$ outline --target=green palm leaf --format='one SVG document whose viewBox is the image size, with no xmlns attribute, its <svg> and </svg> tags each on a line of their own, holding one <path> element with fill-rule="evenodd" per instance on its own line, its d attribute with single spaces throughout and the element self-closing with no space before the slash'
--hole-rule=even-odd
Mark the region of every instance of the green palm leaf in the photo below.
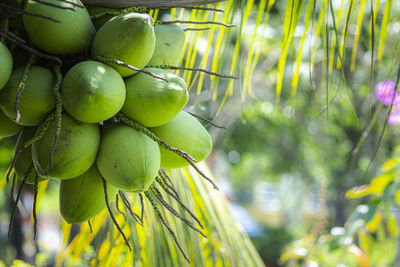
<svg viewBox="0 0 400 267">
<path fill-rule="evenodd" d="M 255 249 L 239 224 L 234 219 L 231 214 L 229 205 L 221 193 L 215 190 L 197 173 L 188 169 L 181 170 L 175 170 L 170 173 L 177 190 L 180 194 L 183 202 L 198 216 L 204 227 L 204 231 L 208 238 L 204 238 L 192 231 L 177 218 L 164 210 L 161 210 L 169 225 L 174 231 L 183 248 L 187 254 L 193 266 L 264 266 Z M 183 266 L 187 264 L 174 243 L 147 201 L 145 204 L 145 222 L 144 227 L 140 226 L 133 220 L 128 218 L 126 222 L 121 213 L 116 216 L 118 222 L 129 237 L 134 249 L 131 254 L 119 233 L 108 219 L 106 211 L 99 215 L 92 222 L 93 233 L 91 234 L 88 225 L 82 224 L 80 232 L 67 247 L 59 251 L 58 257 L 58 264 L 65 263 L 86 264 L 81 260 L 86 258 L 85 253 L 92 240 L 101 234 L 101 226 L 106 220 L 109 228 L 113 229 L 101 243 L 98 254 L 91 261 L 92 266 L 103 265 L 107 267 L 106 263 L 133 262 L 139 266 Z M 183 215 L 184 212 L 170 196 L 164 195 L 165 199 L 177 210 Z M 131 195 L 134 205 L 133 210 L 140 213 L 139 196 Z M 63 223 L 64 240 L 67 240 L 70 233 L 70 227 Z M 202 170 L 207 170 L 204 164 Z M 189 220 L 189 216 L 184 217 Z"/>
</svg>

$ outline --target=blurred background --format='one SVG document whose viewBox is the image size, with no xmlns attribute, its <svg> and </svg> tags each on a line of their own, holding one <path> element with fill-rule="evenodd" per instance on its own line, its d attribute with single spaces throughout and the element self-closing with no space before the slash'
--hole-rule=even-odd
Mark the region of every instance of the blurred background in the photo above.
<svg viewBox="0 0 400 267">
<path fill-rule="evenodd" d="M 211 27 L 209 31 L 188 31 L 186 36 L 187 44 L 182 59 L 182 65 L 192 64 L 218 72 L 236 74 L 241 78 L 234 82 L 185 71 L 177 72 L 186 80 L 190 90 L 190 100 L 186 109 L 227 128 L 221 129 L 206 125 L 213 138 L 214 151 L 205 162 L 218 183 L 222 195 L 229 203 L 226 208 L 239 225 L 234 227 L 247 233 L 264 264 L 270 266 L 397 266 L 399 255 L 398 235 L 397 170 L 400 126 L 386 124 L 389 108 L 380 104 L 374 93 L 378 82 L 398 79 L 400 52 L 400 2 L 391 0 L 262 1 L 230 1 L 217 4 L 225 13 L 175 9 L 158 13 L 161 19 L 182 18 L 214 19 L 237 25 L 235 29 Z M 58 183 L 52 181 L 42 193 L 39 227 L 40 254 L 32 241 L 32 226 L 31 221 L 32 191 L 28 186 L 24 192 L 11 239 L 7 239 L 9 216 L 13 204 L 8 193 L 10 186 L 4 186 L 0 198 L 0 259 L 8 266 L 17 258 L 46 265 L 67 243 L 58 210 Z M 0 140 L 0 166 L 4 174 L 11 161 L 17 136 Z M 72 226 L 70 239 L 83 230 L 77 226 Z M 241 266 L 228 261 L 217 266 Z M 84 264 L 80 261 L 70 262 L 71 266 Z M 93 257 L 94 251 L 79 256 Z"/>
</svg>

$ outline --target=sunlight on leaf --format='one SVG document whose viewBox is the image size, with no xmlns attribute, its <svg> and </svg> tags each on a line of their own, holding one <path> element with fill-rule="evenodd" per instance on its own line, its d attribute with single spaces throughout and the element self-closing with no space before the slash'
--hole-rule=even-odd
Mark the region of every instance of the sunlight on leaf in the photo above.
<svg viewBox="0 0 400 267">
<path fill-rule="evenodd" d="M 365 7 L 367 0 L 361 0 L 359 5 L 359 13 L 357 21 L 356 31 L 355 31 L 353 44 L 351 60 L 351 64 L 350 69 L 352 72 L 355 70 L 356 66 L 356 59 L 359 41 L 364 14 Z"/>
<path fill-rule="evenodd" d="M 364 229 L 360 229 L 358 232 L 358 239 L 360 246 L 361 249 L 368 255 L 370 255 L 371 251 L 372 248 L 374 243 L 374 239 L 370 233 Z"/>
<path fill-rule="evenodd" d="M 398 166 L 400 163 L 400 159 L 398 159 L 392 158 L 394 159 L 390 159 L 384 163 L 382 168 L 384 172 L 387 172 Z"/>
<path fill-rule="evenodd" d="M 369 195 L 382 195 L 383 192 L 388 184 L 393 181 L 396 177 L 396 175 L 392 173 L 385 173 L 373 179 L 371 183 L 368 185 L 354 188 L 350 190 L 345 195 L 349 198 L 358 198 L 363 197 Z"/>
<path fill-rule="evenodd" d="M 295 1 L 287 1 L 287 3 L 284 20 L 283 32 L 281 42 L 281 50 L 279 59 L 278 64 L 278 69 L 276 91 L 276 102 L 279 103 L 282 90 L 285 69 L 288 52 L 292 41 L 293 35 L 301 13 L 302 12 L 303 2 Z"/>
<path fill-rule="evenodd" d="M 380 61 L 382 60 L 383 53 L 384 51 L 388 25 L 389 21 L 392 3 L 392 0 L 387 0 L 385 6 L 384 12 L 382 20 L 380 37 L 379 38 L 378 50 L 377 55 L 377 60 Z"/>
<path fill-rule="evenodd" d="M 313 8 L 313 1 L 309 1 L 306 10 L 306 14 L 304 20 L 304 32 L 300 42 L 300 46 L 298 52 L 297 51 L 296 66 L 295 71 L 292 80 L 292 89 L 291 93 L 292 109 L 293 107 L 293 101 L 296 94 L 299 81 L 300 67 L 302 60 L 304 44 L 306 37 L 308 33 L 308 29 L 311 21 L 311 19 Z"/>
<path fill-rule="evenodd" d="M 387 216 L 387 223 L 388 229 L 393 237 L 398 235 L 398 228 L 396 218 L 389 212 L 388 211 L 385 215 Z"/>
<path fill-rule="evenodd" d="M 256 18 L 255 30 L 253 34 L 252 39 L 245 66 L 244 76 L 242 86 L 242 95 L 245 95 L 245 92 L 249 91 L 248 92 L 251 97 L 254 97 L 253 91 L 252 91 L 251 87 L 248 87 L 249 80 L 251 80 L 250 73 L 251 67 L 253 60 L 254 53 L 254 49 L 256 46 L 257 37 L 260 35 L 257 30 L 260 26 L 267 3 L 267 0 L 261 0 L 258 6 L 257 19 Z"/>
<path fill-rule="evenodd" d="M 330 51 L 329 58 L 329 74 L 331 75 L 333 71 L 333 67 L 335 59 L 335 53 L 338 48 L 337 45 L 339 38 L 338 28 L 337 28 L 340 24 L 340 22 L 344 19 L 346 15 L 343 11 L 344 6 L 343 1 L 345 0 L 342 0 L 340 7 L 336 13 L 336 20 L 334 26 L 335 26 L 333 35 L 332 35 Z M 330 2 L 331 9 L 332 9 L 332 2 Z M 334 13 L 333 9 L 330 13 Z"/>
<path fill-rule="evenodd" d="M 399 205 L 400 207 L 400 190 L 397 190 L 395 194 L 395 198 L 397 205 Z"/>
<path fill-rule="evenodd" d="M 380 212 L 376 212 L 371 220 L 367 222 L 367 224 L 365 226 L 368 231 L 372 233 L 376 232 L 376 231 L 380 225 L 382 221 L 382 213 Z"/>
</svg>

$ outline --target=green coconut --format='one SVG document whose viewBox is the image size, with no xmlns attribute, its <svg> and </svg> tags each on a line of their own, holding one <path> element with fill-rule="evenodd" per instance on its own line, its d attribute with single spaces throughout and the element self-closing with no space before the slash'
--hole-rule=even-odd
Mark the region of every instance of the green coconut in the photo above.
<svg viewBox="0 0 400 267">
<path fill-rule="evenodd" d="M 1 61 L 0 68 L 0 89 L 3 88 L 9 79 L 12 71 L 13 65 L 13 61 L 12 56 L 9 50 L 6 45 L 1 42 L 0 43 L 0 63 Z"/>
<path fill-rule="evenodd" d="M 106 205 L 102 177 L 95 163 L 88 171 L 78 177 L 71 179 L 61 181 L 59 193 L 60 212 L 64 219 L 71 224 L 77 224 L 85 222 L 89 220 L 97 215 L 106 208 Z M 117 192 L 116 188 L 109 184 L 107 184 L 107 189 L 108 201 L 110 202 L 114 199 Z"/>
<path fill-rule="evenodd" d="M 17 158 L 15 164 L 14 168 L 18 179 L 22 181 L 27 173 L 32 163 L 31 148 L 32 147 L 28 147 L 21 152 Z M 35 136 L 35 134 L 37 127 L 24 127 L 19 136 L 18 139 L 15 150 L 18 151 L 22 147 L 23 147 L 26 142 Z M 26 183 L 30 184 L 34 184 L 35 182 L 36 173 L 34 172 L 27 177 Z M 47 179 L 39 176 L 38 181 L 41 182 Z"/>
<path fill-rule="evenodd" d="M 68 71 L 63 80 L 62 89 L 63 104 L 67 112 L 74 118 L 83 122 L 92 123 L 97 123 L 106 120 L 110 118 L 119 112 L 124 104 L 126 92 L 124 81 L 118 72 L 110 66 L 94 61 L 84 61 L 74 66 Z"/>
<path fill-rule="evenodd" d="M 53 171 L 50 167 L 50 154 L 53 148 L 56 131 L 56 119 L 51 123 L 50 127 L 44 136 L 37 142 L 32 145 L 32 157 L 34 165 L 39 175 L 47 178 L 64 179 L 71 179 L 83 174 L 92 166 L 95 161 L 100 144 L 100 132 L 98 124 L 90 124 L 81 122 L 74 119 L 65 113 L 62 113 L 62 122 L 61 133 L 58 140 L 57 148 L 54 154 L 53 161 Z M 36 135 L 43 129 L 44 123 L 37 130 Z"/>
<path fill-rule="evenodd" d="M 153 68 L 146 68 L 146 70 L 165 78 L 168 82 L 158 79 L 152 77 L 143 73 L 139 73 L 129 78 L 125 81 L 126 89 L 126 101 L 121 111 L 129 118 L 138 122 L 142 125 L 148 127 L 155 127 L 166 123 L 178 114 L 187 103 L 189 96 L 187 90 L 186 84 L 183 79 L 166 70 Z"/>
<path fill-rule="evenodd" d="M 22 130 L 22 126 L 21 126 L 17 124 L 11 120 L 0 110 L 0 138 L 12 136 L 18 133 Z"/>
<path fill-rule="evenodd" d="M 47 3 L 60 6 L 69 9 L 63 9 L 46 5 L 32 0 L 28 0 L 25 10 L 29 12 L 53 18 L 61 22 L 55 22 L 35 16 L 24 15 L 23 18 L 25 28 L 32 42 L 41 49 L 49 53 L 60 55 L 84 52 L 90 48 L 91 41 L 95 33 L 95 29 L 92 23 L 89 15 L 86 9 L 72 5 L 71 3 L 83 6 L 80 0 L 70 0 L 67 2 L 56 0 L 43 0 Z"/>
<path fill-rule="evenodd" d="M 21 116 L 18 124 L 26 126 L 35 126 L 40 124 L 54 108 L 56 101 L 54 92 L 55 80 L 53 73 L 49 69 L 38 66 L 32 66 L 23 90 L 21 96 L 20 94 L 18 109 Z M 24 73 L 24 66 L 13 71 L 9 80 L 5 86 L 0 92 L 0 107 L 5 114 L 14 121 L 16 120 L 15 104 L 17 92 Z"/>
<path fill-rule="evenodd" d="M 156 44 L 153 56 L 148 64 L 149 65 L 169 65 L 176 66 L 179 64 L 182 51 L 185 41 L 185 33 L 180 27 L 175 24 L 170 24 L 168 25 L 159 25 L 155 27 Z"/>
<path fill-rule="evenodd" d="M 184 111 L 181 111 L 177 116 L 167 123 L 159 127 L 149 129 L 169 145 L 173 147 L 178 148 L 190 154 L 193 158 L 199 162 L 205 159 L 210 153 L 212 149 L 212 141 L 211 137 L 207 131 L 198 120 L 191 115 Z M 160 146 L 161 158 L 161 168 L 180 168 L 190 165 L 187 161 L 176 154 Z"/>
<path fill-rule="evenodd" d="M 98 56 L 110 59 L 115 59 L 120 60 L 137 68 L 141 69 L 147 65 L 153 54 L 156 40 L 155 39 L 153 20 L 151 16 L 147 14 L 131 13 L 129 14 L 116 16 L 111 19 L 102 26 L 95 35 L 92 44 L 92 48 L 91 52 L 94 59 Z M 137 72 L 127 68 L 113 64 L 111 64 L 121 75 L 123 77 L 129 77 Z"/>
<path fill-rule="evenodd" d="M 113 125 L 105 128 L 102 136 L 102 140 L 97 160 L 97 165 L 102 176 L 111 184 L 121 190 L 131 192 L 142 192 L 148 189 L 155 178 L 160 167 L 160 152 L 157 143 L 144 134 L 128 126 L 122 125 Z"/>
</svg>

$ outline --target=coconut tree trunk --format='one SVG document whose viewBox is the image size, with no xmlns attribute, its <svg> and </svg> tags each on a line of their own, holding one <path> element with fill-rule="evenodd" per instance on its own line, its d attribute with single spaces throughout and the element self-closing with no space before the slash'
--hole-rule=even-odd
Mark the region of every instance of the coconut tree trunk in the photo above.
<svg viewBox="0 0 400 267">
<path fill-rule="evenodd" d="M 99 6 L 113 8 L 122 8 L 140 6 L 148 7 L 153 8 L 159 8 L 180 7 L 190 7 L 202 5 L 225 1 L 223 0 L 116 0 L 112 1 L 108 0 L 82 0 L 83 3 L 89 5 Z"/>
</svg>

